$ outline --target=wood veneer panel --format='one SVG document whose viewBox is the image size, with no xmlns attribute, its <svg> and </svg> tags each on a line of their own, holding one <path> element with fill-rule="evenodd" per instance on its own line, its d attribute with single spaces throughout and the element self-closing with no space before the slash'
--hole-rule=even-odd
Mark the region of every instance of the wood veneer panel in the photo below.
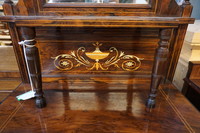
<svg viewBox="0 0 200 133">
<path fill-rule="evenodd" d="M 114 47 L 128 55 L 134 55 L 140 58 L 143 58 L 141 67 L 135 72 L 138 75 L 150 75 L 154 58 L 154 53 L 157 46 L 158 38 L 158 29 L 153 29 L 149 28 L 147 29 L 135 28 L 131 28 L 127 29 L 127 28 L 122 29 L 118 28 L 111 28 L 109 29 L 103 28 L 56 28 L 48 27 L 50 28 L 37 28 L 36 31 L 38 43 L 37 46 L 40 51 L 41 64 L 42 64 L 43 75 L 48 75 L 57 76 L 74 74 L 99 73 L 103 72 L 104 73 L 115 73 L 126 74 L 130 75 L 135 73 L 132 72 L 128 72 L 121 69 L 117 69 L 114 67 L 110 67 L 109 71 L 103 71 L 99 70 L 99 71 L 94 70 L 92 71 L 88 71 L 85 66 L 81 66 L 77 68 L 73 68 L 72 70 L 68 71 L 61 71 L 56 68 L 53 63 L 54 60 L 50 57 L 55 57 L 61 54 L 69 54 L 73 51 L 75 51 L 80 47 L 85 47 L 87 52 L 91 52 L 95 50 L 95 47 L 91 44 L 98 42 L 104 44 L 99 48 L 103 52 L 109 52 L 110 47 Z M 112 53 L 109 57 L 101 61 L 104 62 L 113 56 Z M 84 58 L 88 59 L 85 55 Z M 89 59 L 89 61 L 93 61 Z"/>
<path fill-rule="evenodd" d="M 186 97 L 179 92 L 180 91 L 173 86 L 175 85 L 170 84 L 163 87 L 162 85 L 162 91 L 165 93 L 164 96 L 165 97 L 168 99 L 168 103 L 172 105 L 176 113 L 181 116 L 182 121 L 184 122 L 186 127 L 191 131 L 189 132 L 199 132 L 200 128 L 199 126 L 199 122 L 198 122 L 194 120 L 196 116 L 200 121 L 200 112 L 190 103 Z M 173 89 L 168 89 L 171 88 Z M 192 107 L 189 107 L 190 106 Z"/>
<path fill-rule="evenodd" d="M 21 82 L 20 80 L 14 80 L 16 79 L 8 80 L 10 79 L 6 79 L 4 80 L 0 80 L 0 92 L 3 91 L 11 91 L 15 89 Z"/>
<path fill-rule="evenodd" d="M 5 98 L 9 96 L 10 92 L 0 92 L 0 105 L 2 103 Z"/>
<path fill-rule="evenodd" d="M 20 75 L 19 71 L 0 71 L 0 78 L 3 78 L 1 79 L 6 78 L 20 78 L 21 75 Z"/>
</svg>

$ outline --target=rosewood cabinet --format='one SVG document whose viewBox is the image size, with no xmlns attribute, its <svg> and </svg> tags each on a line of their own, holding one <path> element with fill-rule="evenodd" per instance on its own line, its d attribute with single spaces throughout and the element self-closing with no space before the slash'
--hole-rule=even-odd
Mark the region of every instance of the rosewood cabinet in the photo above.
<svg viewBox="0 0 200 133">
<path fill-rule="evenodd" d="M 184 79 L 184 84 L 182 90 L 182 92 L 189 101 L 200 111 L 200 101 L 199 103 L 200 99 L 200 61 L 191 61 L 189 62 L 188 71 L 186 77 Z"/>
<path fill-rule="evenodd" d="M 139 78 L 146 78 L 151 77 L 150 93 L 146 103 L 147 107 L 155 107 L 156 92 L 162 79 L 172 81 L 178 59 L 188 25 L 194 22 L 194 19 L 190 17 L 192 10 L 192 6 L 188 0 L 186 0 L 179 6 L 175 0 L 84 0 L 70 0 L 19 0 L 16 5 L 10 0 L 5 0 L 3 5 L 5 16 L 0 17 L 1 21 L 8 23 L 9 30 L 12 37 L 13 45 L 19 66 L 22 79 L 24 83 L 28 82 L 28 72 L 25 63 L 22 47 L 17 43 L 23 41 L 26 48 L 27 59 L 30 70 L 30 75 L 33 82 L 33 86 L 36 92 L 36 103 L 37 107 L 45 107 L 45 99 L 43 95 L 41 73 L 44 81 L 46 77 L 51 78 L 66 78 L 72 76 L 131 76 Z"/>
</svg>

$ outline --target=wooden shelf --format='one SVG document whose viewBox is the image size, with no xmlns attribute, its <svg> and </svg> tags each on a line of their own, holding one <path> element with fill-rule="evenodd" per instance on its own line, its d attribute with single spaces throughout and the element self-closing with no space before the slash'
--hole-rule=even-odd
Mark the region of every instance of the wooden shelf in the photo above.
<svg viewBox="0 0 200 133">
<path fill-rule="evenodd" d="M 0 20 L 4 22 L 16 22 L 17 27 L 18 26 L 29 26 L 31 27 L 44 26 L 46 27 L 51 26 L 68 27 L 151 27 L 162 28 L 172 27 L 176 27 L 180 24 L 184 24 L 193 23 L 194 19 L 193 18 L 173 17 L 151 17 L 121 16 L 2 16 L 1 15 Z"/>
</svg>

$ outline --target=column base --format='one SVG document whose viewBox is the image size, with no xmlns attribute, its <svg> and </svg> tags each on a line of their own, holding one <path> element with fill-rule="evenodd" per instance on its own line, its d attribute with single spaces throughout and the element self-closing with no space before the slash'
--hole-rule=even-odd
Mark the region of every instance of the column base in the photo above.
<svg viewBox="0 0 200 133">
<path fill-rule="evenodd" d="M 147 102 L 146 103 L 146 107 L 149 108 L 155 108 L 156 102 L 156 100 L 151 98 L 148 98 Z"/>
<path fill-rule="evenodd" d="M 46 106 L 46 99 L 43 97 L 39 97 L 41 98 L 36 98 L 35 103 L 37 108 L 42 108 Z"/>
</svg>

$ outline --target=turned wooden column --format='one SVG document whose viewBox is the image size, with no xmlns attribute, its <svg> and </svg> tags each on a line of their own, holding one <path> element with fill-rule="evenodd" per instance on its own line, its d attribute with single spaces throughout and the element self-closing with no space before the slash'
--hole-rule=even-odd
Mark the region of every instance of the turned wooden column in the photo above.
<svg viewBox="0 0 200 133">
<path fill-rule="evenodd" d="M 156 101 L 156 96 L 157 90 L 159 86 L 161 81 L 164 77 L 166 72 L 167 65 L 167 61 L 169 52 L 169 41 L 171 36 L 172 30 L 173 29 L 161 29 L 159 33 L 160 40 L 158 44 L 158 48 L 156 50 L 154 59 L 154 63 L 152 73 L 151 79 L 150 92 L 149 97 L 147 101 L 146 106 L 150 108 L 154 108 L 155 106 Z"/>
<path fill-rule="evenodd" d="M 29 67 L 30 77 L 30 83 L 32 80 L 32 85 L 35 92 L 36 99 L 35 102 L 37 107 L 40 108 L 44 107 L 46 104 L 45 97 L 44 99 L 42 88 L 41 71 L 39 55 L 38 48 L 34 45 L 36 44 L 35 37 L 35 30 L 34 28 L 26 27 L 22 27 L 21 30 L 23 40 L 21 41 L 25 41 L 24 45 L 27 47 L 25 49 L 27 57 L 27 62 Z"/>
</svg>

